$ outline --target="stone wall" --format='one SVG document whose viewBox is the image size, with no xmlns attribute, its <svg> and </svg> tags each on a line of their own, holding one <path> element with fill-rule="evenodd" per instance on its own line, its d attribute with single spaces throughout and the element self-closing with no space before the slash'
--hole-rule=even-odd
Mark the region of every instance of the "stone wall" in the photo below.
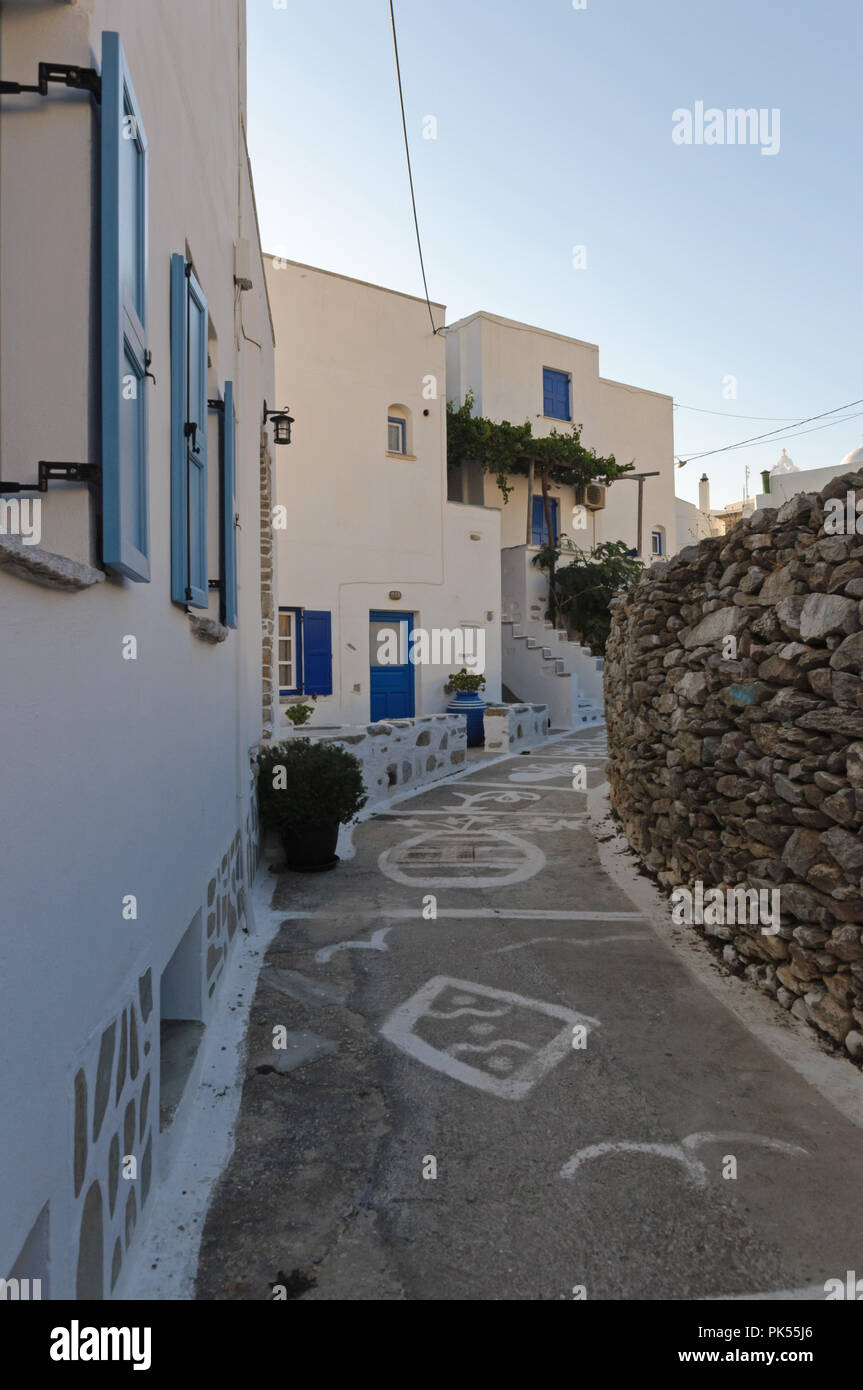
<svg viewBox="0 0 863 1390">
<path fill-rule="evenodd" d="M 863 535 L 852 533 L 838 535 L 831 501 L 856 491 L 863 512 L 863 474 L 849 474 L 830 483 L 820 494 L 798 494 L 777 510 L 758 511 L 723 537 L 711 538 L 651 567 L 638 586 L 615 604 L 606 665 L 606 701 L 612 802 L 631 844 L 664 887 L 780 889 L 780 931 L 769 935 L 760 924 L 713 921 L 700 928 L 721 947 L 726 963 L 843 1046 L 855 1059 L 863 1058 L 863 616 Z"/>
</svg>

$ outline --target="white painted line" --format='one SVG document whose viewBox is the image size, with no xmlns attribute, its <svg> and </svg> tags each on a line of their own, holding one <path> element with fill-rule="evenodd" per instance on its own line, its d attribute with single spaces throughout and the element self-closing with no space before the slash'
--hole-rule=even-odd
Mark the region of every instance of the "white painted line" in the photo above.
<svg viewBox="0 0 863 1390">
<path fill-rule="evenodd" d="M 644 914 L 637 912 L 611 912 L 524 908 L 520 909 L 490 908 L 445 908 L 437 907 L 436 918 L 477 919 L 579 921 L 601 922 L 608 921 L 645 921 Z M 392 909 L 382 908 L 378 910 L 380 916 L 388 918 L 419 918 L 422 914 L 420 909 Z"/>
<path fill-rule="evenodd" d="M 589 947 L 621 941 L 637 941 L 643 943 L 647 941 L 654 945 L 648 936 L 640 936 L 632 934 L 618 934 L 597 938 L 570 938 L 555 936 L 545 936 L 533 938 L 529 941 L 492 949 L 488 954 L 501 954 L 525 949 L 535 944 L 551 942 L 558 942 L 577 947 Z"/>
</svg>

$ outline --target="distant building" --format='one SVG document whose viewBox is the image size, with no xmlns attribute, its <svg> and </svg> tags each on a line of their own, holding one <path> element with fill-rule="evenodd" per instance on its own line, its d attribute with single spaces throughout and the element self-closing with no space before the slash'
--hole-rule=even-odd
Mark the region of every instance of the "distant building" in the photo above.
<svg viewBox="0 0 863 1390">
<path fill-rule="evenodd" d="M 759 510 L 780 506 L 791 497 L 802 492 L 818 492 L 835 478 L 847 473 L 858 471 L 863 467 L 863 447 L 859 447 L 847 454 L 839 464 L 816 469 L 800 470 L 786 454 L 784 448 L 781 458 L 771 470 L 761 473 L 763 490 L 756 498 L 756 505 Z"/>
</svg>

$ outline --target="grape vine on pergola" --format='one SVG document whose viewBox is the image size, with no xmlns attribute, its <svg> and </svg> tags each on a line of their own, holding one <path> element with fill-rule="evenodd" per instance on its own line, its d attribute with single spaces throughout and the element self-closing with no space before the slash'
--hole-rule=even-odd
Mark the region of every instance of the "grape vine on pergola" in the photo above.
<svg viewBox="0 0 863 1390">
<path fill-rule="evenodd" d="M 505 503 L 514 489 L 509 480 L 512 474 L 527 475 L 529 480 L 526 535 L 530 534 L 533 486 L 533 478 L 539 473 L 547 532 L 550 543 L 554 535 L 552 524 L 549 490 L 550 483 L 579 487 L 594 481 L 609 483 L 631 471 L 635 464 L 618 464 L 613 455 L 602 457 L 581 442 L 581 426 L 573 424 L 568 432 L 561 433 L 554 429 L 545 437 L 533 437 L 530 421 L 515 426 L 508 421 L 495 422 L 474 413 L 474 394 L 469 390 L 461 406 L 447 401 L 447 461 L 451 466 L 471 462 L 478 463 L 484 472 L 494 475 Z"/>
</svg>

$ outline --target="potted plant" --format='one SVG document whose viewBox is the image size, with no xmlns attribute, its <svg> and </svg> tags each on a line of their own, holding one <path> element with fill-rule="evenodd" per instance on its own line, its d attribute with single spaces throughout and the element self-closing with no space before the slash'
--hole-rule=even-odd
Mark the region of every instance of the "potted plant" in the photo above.
<svg viewBox="0 0 863 1390">
<path fill-rule="evenodd" d="M 481 674 L 469 672 L 464 666 L 458 673 L 451 673 L 444 687 L 444 694 L 454 693 L 454 697 L 447 706 L 447 712 L 464 714 L 466 718 L 467 740 L 467 747 L 478 747 L 484 744 L 484 723 L 483 716 L 486 703 L 479 695 L 479 691 L 486 686 L 485 677 Z"/>
<path fill-rule="evenodd" d="M 314 712 L 314 705 L 309 705 L 301 701 L 285 706 L 283 713 L 290 732 L 297 728 L 306 725 Z"/>
<path fill-rule="evenodd" d="M 258 794 L 261 817 L 264 824 L 275 828 L 281 837 L 287 867 L 296 871 L 314 872 L 332 868 L 338 861 L 336 850 L 340 825 L 349 822 L 365 804 L 366 798 L 361 766 L 357 758 L 336 744 L 312 741 L 304 737 L 264 747 L 257 755 Z"/>
</svg>

